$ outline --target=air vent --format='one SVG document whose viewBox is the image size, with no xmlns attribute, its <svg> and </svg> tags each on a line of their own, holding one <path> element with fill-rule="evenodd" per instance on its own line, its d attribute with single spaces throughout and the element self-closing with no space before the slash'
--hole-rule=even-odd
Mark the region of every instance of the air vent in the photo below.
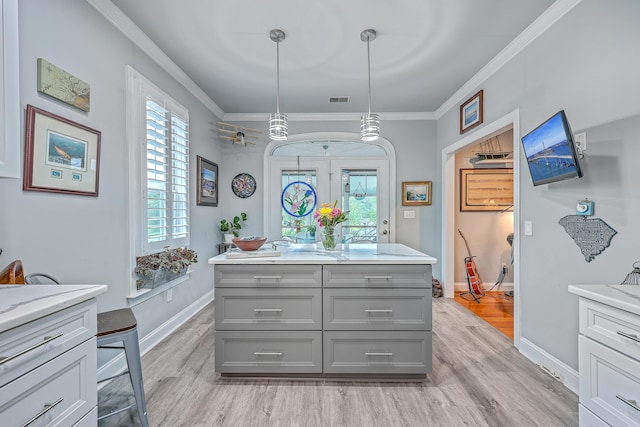
<svg viewBox="0 0 640 427">
<path fill-rule="evenodd" d="M 347 103 L 350 101 L 350 97 L 346 96 L 341 96 L 339 97 L 329 97 L 329 103 Z"/>
</svg>

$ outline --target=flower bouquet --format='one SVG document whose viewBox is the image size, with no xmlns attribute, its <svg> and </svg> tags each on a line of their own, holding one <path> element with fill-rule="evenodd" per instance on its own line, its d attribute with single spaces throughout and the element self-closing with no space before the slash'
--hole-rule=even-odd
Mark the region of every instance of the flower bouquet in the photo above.
<svg viewBox="0 0 640 427">
<path fill-rule="evenodd" d="M 314 218 L 318 223 L 322 230 L 322 239 L 323 245 L 326 250 L 334 250 L 337 245 L 337 238 L 334 227 L 339 224 L 348 220 L 347 216 L 348 212 L 344 212 L 339 208 L 337 206 L 337 201 L 334 201 L 333 206 L 325 202 L 314 214 Z"/>
</svg>

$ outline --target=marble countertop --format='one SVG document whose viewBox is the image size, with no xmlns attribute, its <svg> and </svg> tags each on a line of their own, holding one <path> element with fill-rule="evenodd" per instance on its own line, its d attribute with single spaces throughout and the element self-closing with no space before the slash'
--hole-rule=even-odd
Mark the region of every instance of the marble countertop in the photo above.
<svg viewBox="0 0 640 427">
<path fill-rule="evenodd" d="M 337 264 L 341 263 L 362 264 L 433 264 L 437 262 L 435 258 L 401 244 L 393 243 L 369 244 L 343 244 L 340 251 L 326 251 L 320 246 L 316 244 L 294 244 L 288 248 L 282 248 L 277 251 L 280 256 L 267 256 L 274 253 L 268 241 L 263 248 L 250 254 L 251 258 L 227 258 L 228 252 L 209 259 L 207 263 L 214 264 L 326 264 Z M 256 256 L 260 251 L 264 251 L 265 256 L 260 257 Z"/>
<path fill-rule="evenodd" d="M 107 291 L 107 285 L 0 285 L 0 333 L 10 329 L 95 297 Z"/>
<path fill-rule="evenodd" d="M 627 311 L 635 314 L 640 315 L 640 285 L 570 285 L 568 289 L 571 293 Z"/>
</svg>

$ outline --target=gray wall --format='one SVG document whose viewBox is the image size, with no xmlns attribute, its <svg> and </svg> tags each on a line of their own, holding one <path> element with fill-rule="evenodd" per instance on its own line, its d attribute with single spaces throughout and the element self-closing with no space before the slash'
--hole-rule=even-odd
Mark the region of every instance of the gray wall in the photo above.
<svg viewBox="0 0 640 427">
<path fill-rule="evenodd" d="M 640 66 L 637 43 L 640 38 L 640 3 L 635 0 L 584 0 L 478 88 L 470 90 L 469 97 L 480 88 L 484 89 L 485 125 L 519 108 L 521 137 L 560 109 L 565 110 L 574 132 L 587 131 L 588 147 L 584 167 L 585 178 L 533 188 L 523 155 L 521 166 L 521 221 L 533 221 L 533 236 L 523 236 L 523 224 L 517 224 L 521 233 L 521 278 L 520 289 L 523 337 L 573 368 L 577 370 L 577 298 L 566 291 L 569 284 L 619 283 L 631 269 L 632 263 L 638 259 L 638 240 L 640 225 L 634 218 L 640 201 L 637 176 L 639 145 L 637 140 L 640 86 L 637 77 L 637 70 Z M 618 231 L 609 248 L 588 264 L 577 247 L 557 221 L 566 215 L 574 214 L 576 201 L 586 197 L 596 202 L 596 214 Z M 458 127 L 458 110 L 454 107 L 438 121 L 438 144 L 441 149 L 460 139 Z"/>
<path fill-rule="evenodd" d="M 221 151 L 214 140 L 216 120 L 208 110 L 129 41 L 86 2 L 74 0 L 39 1 L 35 0 L 19 0 L 20 71 L 20 95 L 24 130 L 24 108 L 30 104 L 101 131 L 102 135 L 99 198 L 34 192 L 22 192 L 22 179 L 0 179 L 0 196 L 4 202 L 0 214 L 0 245 L 4 250 L 0 264 L 5 265 L 13 259 L 21 259 L 27 272 L 48 272 L 64 283 L 100 283 L 109 285 L 109 291 L 98 298 L 99 311 L 126 306 L 131 274 L 127 267 L 129 260 L 128 201 L 128 153 L 125 123 L 125 65 L 129 64 L 187 108 L 190 112 L 191 160 L 191 183 L 195 182 L 197 153 L 213 161 L 221 161 Z M 161 294 L 133 308 L 138 318 L 140 335 L 143 336 L 213 289 L 212 272 L 206 260 L 215 254 L 215 244 L 218 238 L 216 223 L 221 214 L 221 208 L 195 206 L 195 190 L 191 200 L 192 231 L 191 246 L 198 252 L 200 262 L 195 265 L 190 279 L 174 288 L 172 302 L 165 303 Z M 91 112 L 85 113 L 38 93 L 36 89 L 36 62 L 39 56 L 91 84 Z"/>
</svg>

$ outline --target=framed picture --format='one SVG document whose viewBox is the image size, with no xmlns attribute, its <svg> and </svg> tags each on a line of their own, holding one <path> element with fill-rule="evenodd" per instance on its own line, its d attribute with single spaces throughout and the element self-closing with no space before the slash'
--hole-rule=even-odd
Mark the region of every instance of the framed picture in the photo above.
<svg viewBox="0 0 640 427">
<path fill-rule="evenodd" d="M 460 134 L 461 134 L 483 123 L 483 90 L 480 90 L 460 106 Z"/>
<path fill-rule="evenodd" d="M 86 112 L 90 112 L 90 85 L 42 58 L 38 58 L 37 63 L 37 88 L 38 92 L 48 95 L 76 108 Z"/>
<path fill-rule="evenodd" d="M 197 155 L 197 205 L 204 206 L 218 206 L 218 165 Z"/>
<path fill-rule="evenodd" d="M 431 205 L 432 183 L 431 181 L 421 181 L 417 182 L 402 182 L 402 205 L 406 206 L 419 205 Z"/>
<path fill-rule="evenodd" d="M 101 132 L 27 104 L 26 115 L 25 148 L 23 183 L 23 190 L 62 193 L 92 196 L 98 197 L 99 171 L 99 164 Z"/>
<path fill-rule="evenodd" d="M 460 211 L 503 211 L 513 206 L 513 169 L 509 168 L 493 168 L 489 169 L 460 169 Z"/>
</svg>

